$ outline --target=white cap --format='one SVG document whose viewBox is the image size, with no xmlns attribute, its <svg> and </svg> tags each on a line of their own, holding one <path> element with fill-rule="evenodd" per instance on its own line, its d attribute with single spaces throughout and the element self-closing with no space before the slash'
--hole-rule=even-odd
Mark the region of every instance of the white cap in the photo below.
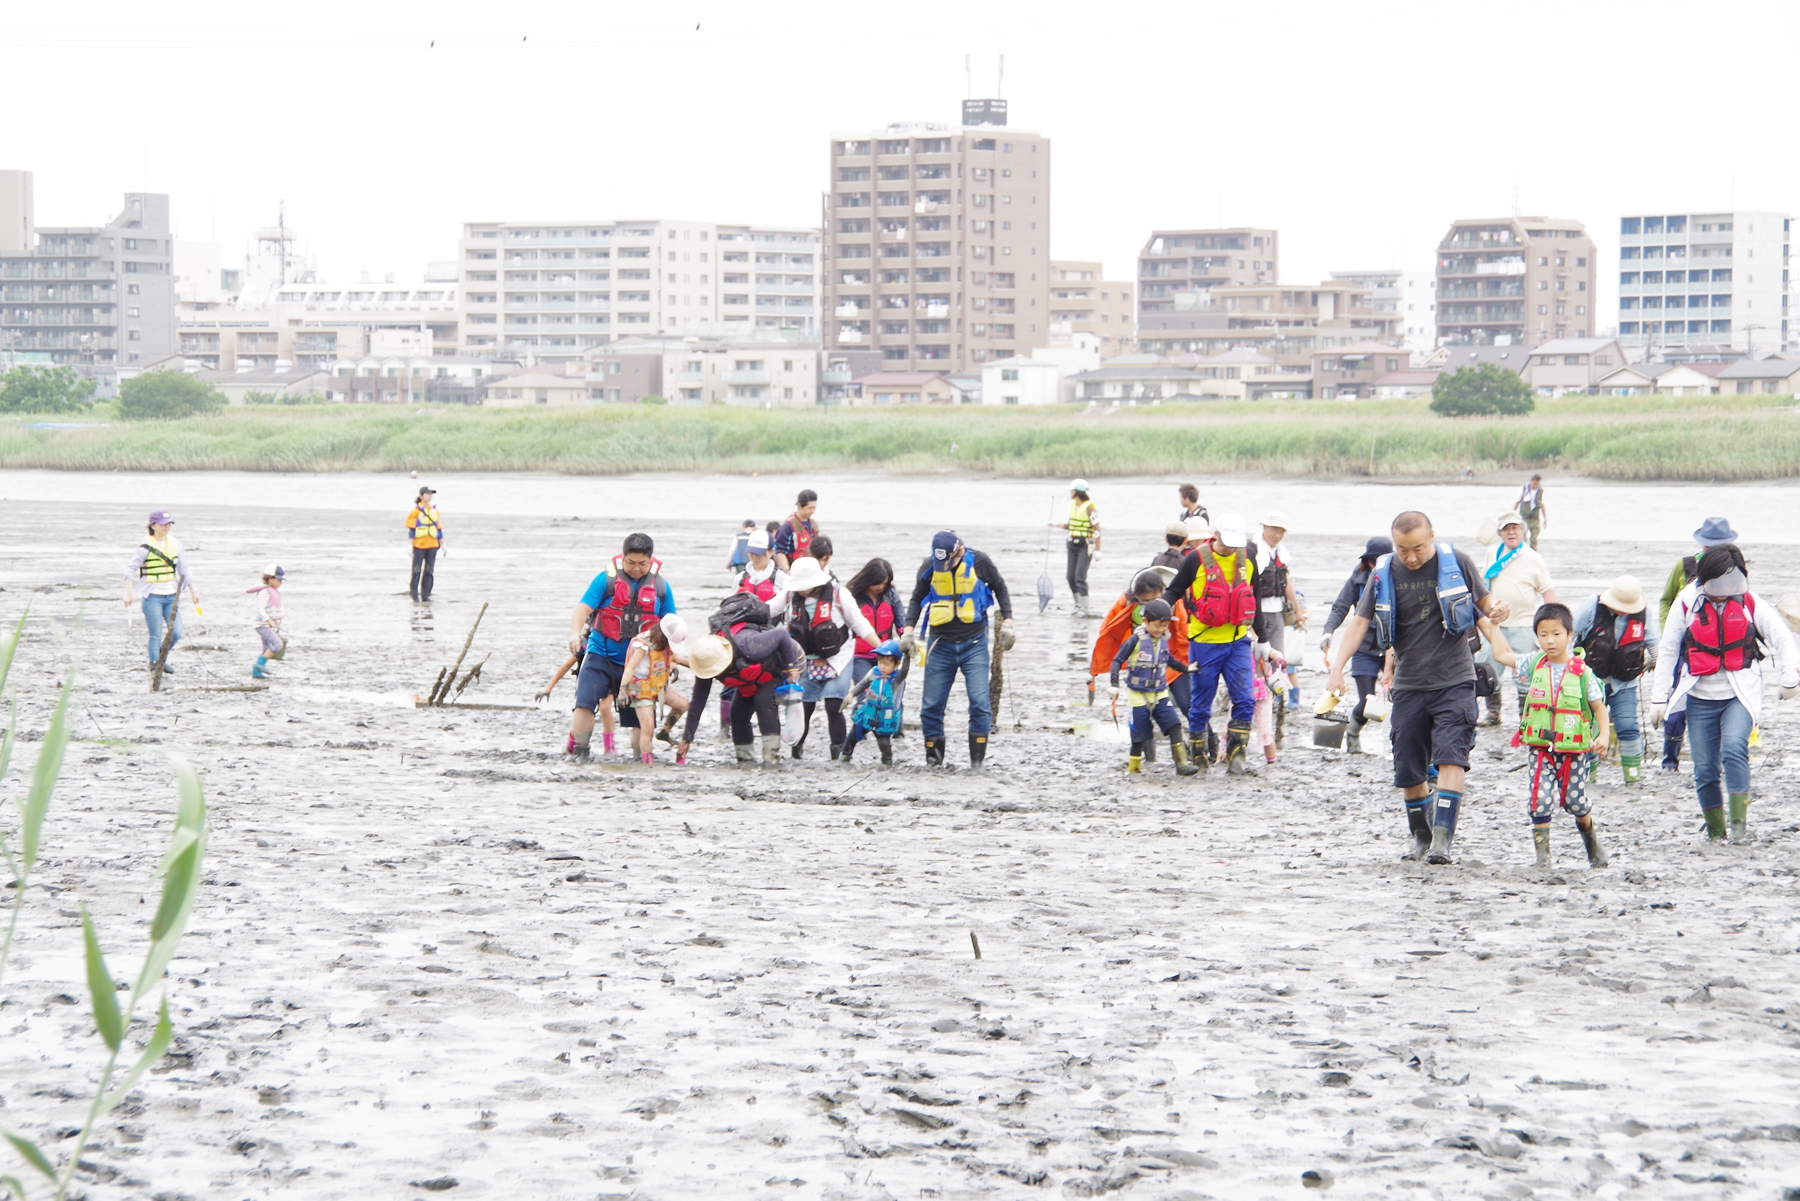
<svg viewBox="0 0 1800 1201">
<path fill-rule="evenodd" d="M 1496 531 L 1502 530 L 1508 525 L 1516 524 L 1522 527 L 1526 524 L 1523 518 L 1515 511 L 1507 511 L 1496 518 L 1495 527 Z"/>
<path fill-rule="evenodd" d="M 1261 525 L 1287 530 L 1291 528 L 1290 521 L 1287 515 L 1279 510 L 1273 510 L 1266 513 L 1262 520 Z"/>
<path fill-rule="evenodd" d="M 816 558 L 805 556 L 794 561 L 788 576 L 787 587 L 790 592 L 805 592 L 829 583 L 832 578 Z"/>
<path fill-rule="evenodd" d="M 677 613 L 663 615 L 659 622 L 660 628 L 672 651 L 677 654 L 686 655 L 687 649 L 688 627 L 684 617 Z"/>
<path fill-rule="evenodd" d="M 1225 514 L 1214 520 L 1213 530 L 1222 544 L 1231 548 L 1243 548 L 1247 542 L 1244 519 L 1238 514 Z"/>
<path fill-rule="evenodd" d="M 1070 485 L 1070 490 L 1085 493 L 1090 491 L 1089 484 L 1085 479 L 1077 478 L 1072 481 Z"/>
<path fill-rule="evenodd" d="M 766 553 L 770 550 L 770 540 L 766 530 L 757 530 L 749 535 L 747 543 L 748 551 Z"/>
<path fill-rule="evenodd" d="M 285 572 L 283 568 L 276 564 L 270 563 L 262 570 L 261 575 L 265 577 L 271 577 L 279 579 L 285 579 Z"/>
</svg>

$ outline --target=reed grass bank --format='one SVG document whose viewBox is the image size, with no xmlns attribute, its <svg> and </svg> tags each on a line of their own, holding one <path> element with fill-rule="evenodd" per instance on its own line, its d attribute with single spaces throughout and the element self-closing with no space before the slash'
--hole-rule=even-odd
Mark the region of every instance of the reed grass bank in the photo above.
<svg viewBox="0 0 1800 1201">
<path fill-rule="evenodd" d="M 1536 414 L 1518 418 L 1442 419 L 1429 413 L 1423 400 L 1158 406 L 1110 411 L 1071 406 L 1050 411 L 971 408 L 758 410 L 717 407 L 600 406 L 575 410 L 342 406 L 239 408 L 167 422 L 121 423 L 77 430 L 0 426 L 0 467 L 77 470 L 512 471 L 613 474 L 641 471 L 773 472 L 867 468 L 903 474 L 955 469 L 1019 477 L 1259 472 L 1308 477 L 1441 477 L 1521 467 L 1554 468 L 1607 479 L 1694 481 L 1763 480 L 1800 476 L 1800 411 L 1785 397 L 1586 397 L 1540 402 Z"/>
</svg>

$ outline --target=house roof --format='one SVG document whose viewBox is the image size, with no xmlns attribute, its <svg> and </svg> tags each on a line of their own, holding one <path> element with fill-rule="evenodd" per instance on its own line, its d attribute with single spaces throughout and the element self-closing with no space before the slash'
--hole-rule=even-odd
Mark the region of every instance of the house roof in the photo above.
<svg viewBox="0 0 1800 1201">
<path fill-rule="evenodd" d="M 1800 373 L 1800 360 L 1769 358 L 1755 361 L 1741 360 L 1730 364 L 1714 378 L 1722 379 L 1788 379 Z"/>
<path fill-rule="evenodd" d="M 1665 371 L 1677 367 L 1685 367 L 1707 376 L 1716 378 L 1726 370 L 1732 363 L 1724 361 L 1702 361 L 1660 365 Z"/>
<path fill-rule="evenodd" d="M 934 381 L 950 382 L 943 373 L 933 372 L 877 372 L 853 379 L 852 383 L 866 386 L 882 387 L 921 386 Z"/>
<path fill-rule="evenodd" d="M 1531 354 L 1575 354 L 1592 353 L 1615 345 L 1617 339 L 1609 338 L 1569 338 L 1552 340 L 1531 349 Z"/>
<path fill-rule="evenodd" d="M 1615 369 L 1598 380 L 1598 386 L 1623 386 L 1626 382 L 1621 377 L 1629 376 L 1641 383 L 1650 383 L 1663 373 L 1670 369 L 1672 365 L 1658 364 L 1634 364 Z"/>
<path fill-rule="evenodd" d="M 1483 363 L 1491 362 L 1515 372 L 1521 371 L 1526 365 L 1533 350 L 1522 345 L 1455 345 L 1442 348 L 1448 353 L 1442 364 L 1445 370 L 1453 371 L 1459 368 L 1477 366 Z"/>
<path fill-rule="evenodd" d="M 1420 370 L 1404 370 L 1387 373 L 1371 381 L 1371 386 L 1379 387 L 1386 386 L 1427 385 L 1433 384 L 1441 372 L 1435 369 L 1422 369 Z"/>
</svg>

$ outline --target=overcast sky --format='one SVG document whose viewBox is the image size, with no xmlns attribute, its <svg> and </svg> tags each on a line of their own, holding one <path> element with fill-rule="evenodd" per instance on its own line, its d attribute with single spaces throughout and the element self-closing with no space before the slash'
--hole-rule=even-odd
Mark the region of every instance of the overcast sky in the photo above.
<svg viewBox="0 0 1800 1201">
<path fill-rule="evenodd" d="M 1112 277 L 1127 275 L 1148 229 L 1249 223 L 1281 230 L 1283 281 L 1307 283 L 1336 268 L 1427 265 L 1448 220 L 1517 212 L 1582 218 L 1602 246 L 1602 305 L 1609 306 L 1620 213 L 1790 207 L 1800 200 L 1800 159 L 1789 146 L 1796 5 L 1688 0 L 1308 0 L 1292 3 L 766 4 L 666 1 L 653 5 L 318 0 L 300 6 L 99 1 L 81 6 L 79 29 L 64 6 L 35 5 L 38 24 L 16 24 L 16 4 L 0 34 L 13 110 L 0 165 L 34 170 L 39 224 L 99 223 L 129 188 L 170 192 L 179 236 L 221 242 L 229 264 L 282 203 L 326 275 L 343 280 L 365 270 L 415 278 L 427 260 L 451 258 L 463 220 L 669 217 L 816 224 L 831 133 L 906 120 L 956 121 L 967 54 L 975 55 L 974 96 L 994 95 L 998 54 L 1014 123 L 1054 139 L 1053 253 L 1104 261 Z"/>
</svg>

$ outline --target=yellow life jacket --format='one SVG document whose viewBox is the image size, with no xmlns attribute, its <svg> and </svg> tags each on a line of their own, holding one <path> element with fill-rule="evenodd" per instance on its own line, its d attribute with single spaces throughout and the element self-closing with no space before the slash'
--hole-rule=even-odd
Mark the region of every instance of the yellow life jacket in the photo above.
<svg viewBox="0 0 1800 1201">
<path fill-rule="evenodd" d="M 147 553 L 140 571 L 141 577 L 154 585 L 173 582 L 178 578 L 179 547 L 171 537 L 160 547 L 151 540 L 142 544 Z"/>
<path fill-rule="evenodd" d="M 1091 538 L 1095 524 L 1094 520 L 1095 504 L 1091 499 L 1085 501 L 1072 499 L 1068 525 L 1068 534 L 1071 540 Z"/>
<path fill-rule="evenodd" d="M 936 627 L 956 620 L 972 624 L 983 620 L 991 602 L 992 593 L 975 572 L 973 551 L 966 551 L 954 569 L 947 564 L 933 569 L 930 574 L 930 593 L 925 604 L 929 626 Z"/>
<path fill-rule="evenodd" d="M 658 650 L 644 645 L 644 657 L 642 665 L 636 670 L 646 673 L 632 680 L 635 698 L 640 701 L 658 700 L 669 683 L 673 664 L 672 654 L 668 649 Z"/>
<path fill-rule="evenodd" d="M 414 520 L 413 531 L 415 546 L 422 540 L 441 541 L 442 530 L 438 511 L 433 505 L 422 509 L 415 507 L 413 514 Z"/>
</svg>

